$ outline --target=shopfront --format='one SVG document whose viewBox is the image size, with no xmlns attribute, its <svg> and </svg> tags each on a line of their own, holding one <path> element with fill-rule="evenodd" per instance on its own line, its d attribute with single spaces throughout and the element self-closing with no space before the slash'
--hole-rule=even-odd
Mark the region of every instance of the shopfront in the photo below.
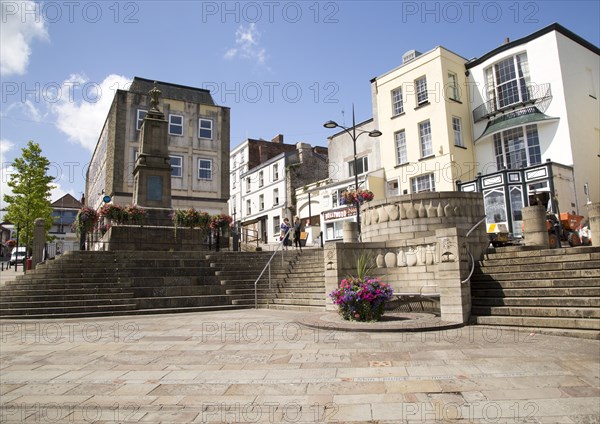
<svg viewBox="0 0 600 424">
<path fill-rule="evenodd" d="M 335 241 L 343 239 L 343 222 L 355 222 L 357 213 L 355 205 L 351 205 L 344 208 L 326 211 L 322 213 L 323 231 L 325 241 Z"/>
</svg>

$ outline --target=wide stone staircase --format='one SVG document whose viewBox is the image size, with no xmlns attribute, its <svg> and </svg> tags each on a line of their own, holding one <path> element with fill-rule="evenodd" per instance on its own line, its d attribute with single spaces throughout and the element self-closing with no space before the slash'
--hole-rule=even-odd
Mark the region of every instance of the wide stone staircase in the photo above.
<svg viewBox="0 0 600 424">
<path fill-rule="evenodd" d="M 247 253 L 243 252 L 101 252 L 77 251 L 64 254 L 59 258 L 40 265 L 35 270 L 19 276 L 0 289 L 0 318 L 52 318 L 187 312 L 235 309 L 254 307 L 254 282 L 272 254 L 268 252 Z M 259 281 L 260 307 L 272 307 L 279 302 L 286 305 L 284 293 L 295 277 L 294 265 L 301 262 L 296 252 L 284 252 L 284 261 L 279 255 L 271 266 L 271 289 L 268 284 L 268 272 Z M 293 298 L 290 307 L 302 305 L 302 297 Z M 320 286 L 315 285 L 315 291 L 319 290 L 324 302 L 324 280 Z M 247 282 L 251 280 L 251 303 Z M 323 266 L 321 251 L 321 274 Z"/>
<path fill-rule="evenodd" d="M 482 261 L 478 262 L 471 280 L 472 304 L 472 313 L 473 321 L 479 324 L 489 325 L 525 327 L 540 332 L 569 335 L 589 338 L 600 339 L 600 247 L 584 247 L 537 250 L 510 247 L 497 249 L 495 253 L 487 253 Z"/>
<path fill-rule="evenodd" d="M 244 261 L 242 256 L 227 252 L 207 256 L 214 266 L 219 269 L 216 273 L 222 284 L 226 289 L 226 293 L 234 298 L 233 304 L 243 306 L 254 306 L 255 302 L 262 308 L 308 311 L 325 310 L 325 291 L 323 251 L 319 249 L 304 249 L 302 253 L 294 250 L 284 251 L 282 260 L 281 252 L 277 253 L 270 265 L 270 272 L 267 267 L 256 286 L 256 296 L 254 285 L 260 272 L 265 268 L 266 261 Z M 271 256 L 272 252 L 245 253 L 260 257 Z"/>
</svg>

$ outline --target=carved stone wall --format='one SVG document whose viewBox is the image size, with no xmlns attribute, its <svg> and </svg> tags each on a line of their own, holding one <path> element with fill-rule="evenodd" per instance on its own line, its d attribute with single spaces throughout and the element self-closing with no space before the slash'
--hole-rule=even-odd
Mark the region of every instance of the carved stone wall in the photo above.
<svg viewBox="0 0 600 424">
<path fill-rule="evenodd" d="M 467 322 L 470 312 L 470 283 L 461 283 L 470 272 L 467 247 L 476 259 L 480 258 L 488 243 L 485 225 L 481 225 L 466 239 L 467 232 L 485 216 L 482 193 L 438 192 L 399 196 L 362 205 L 362 243 L 337 243 L 326 246 L 325 258 L 327 290 L 329 294 L 345 276 L 354 272 L 356 258 L 363 252 L 369 252 L 376 267 L 373 273 L 392 285 L 395 293 L 439 294 L 442 319 L 451 322 Z"/>
</svg>

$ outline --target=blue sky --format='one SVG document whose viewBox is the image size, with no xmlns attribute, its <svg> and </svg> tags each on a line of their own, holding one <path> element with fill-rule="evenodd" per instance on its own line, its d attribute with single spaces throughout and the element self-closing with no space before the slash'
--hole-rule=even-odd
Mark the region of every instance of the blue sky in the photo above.
<svg viewBox="0 0 600 424">
<path fill-rule="evenodd" d="M 301 141 L 324 146 L 331 131 L 323 128 L 322 123 L 330 119 L 351 124 L 351 106 L 355 103 L 357 122 L 371 117 L 370 79 L 399 66 L 403 52 L 413 49 L 425 52 L 440 44 L 466 58 L 478 57 L 503 43 L 506 37 L 516 40 L 556 21 L 596 45 L 600 44 L 600 1 L 455 1 L 433 2 L 411 1 L 260 1 L 256 2 L 178 1 L 37 2 L 2 0 L 0 71 L 1 80 L 0 145 L 2 168 L 2 193 L 6 192 L 10 164 L 30 139 L 38 142 L 52 163 L 51 174 L 57 178 L 52 201 L 68 192 L 79 198 L 85 187 L 85 171 L 116 88 L 124 88 L 134 76 L 211 89 L 217 103 L 231 108 L 231 148 L 248 137 L 269 139 L 281 132 L 289 144 Z"/>
</svg>

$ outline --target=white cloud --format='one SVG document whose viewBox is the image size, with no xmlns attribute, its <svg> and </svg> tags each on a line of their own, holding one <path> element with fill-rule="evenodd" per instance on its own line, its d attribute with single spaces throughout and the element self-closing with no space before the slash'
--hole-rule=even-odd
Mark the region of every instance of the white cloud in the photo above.
<svg viewBox="0 0 600 424">
<path fill-rule="evenodd" d="M 223 58 L 231 59 L 238 57 L 256 62 L 257 64 L 265 66 L 266 65 L 267 53 L 265 48 L 260 45 L 260 40 L 261 34 L 256 27 L 255 23 L 250 23 L 248 26 L 240 25 L 237 29 L 235 34 L 236 40 L 235 39 L 236 46 L 227 50 Z"/>
<path fill-rule="evenodd" d="M 9 177 L 13 171 L 9 164 L 8 160 L 6 158 L 6 153 L 10 151 L 14 148 L 15 144 L 7 139 L 0 139 L 0 162 L 1 170 L 0 181 L 0 209 L 4 209 L 5 205 L 4 199 L 4 195 L 11 195 L 12 191 L 8 185 Z"/>
<path fill-rule="evenodd" d="M 57 103 L 52 106 L 52 111 L 57 114 L 56 127 L 68 136 L 70 140 L 76 142 L 91 151 L 94 149 L 111 105 L 117 89 L 126 89 L 132 81 L 128 77 L 112 74 L 108 76 L 100 83 L 90 82 L 84 75 L 72 74 L 63 83 L 62 95 Z M 77 95 L 72 95 L 75 90 Z"/>
<path fill-rule="evenodd" d="M 0 39 L 0 49 L 2 53 L 0 56 L 0 75 L 5 76 L 14 74 L 21 75 L 26 72 L 31 52 L 30 46 L 34 39 L 48 40 L 48 33 L 45 23 L 39 11 L 40 5 L 32 1 L 27 0 L 25 1 L 4 1 L 0 2 L 1 12 Z M 39 13 L 29 13 L 36 9 Z"/>
</svg>

